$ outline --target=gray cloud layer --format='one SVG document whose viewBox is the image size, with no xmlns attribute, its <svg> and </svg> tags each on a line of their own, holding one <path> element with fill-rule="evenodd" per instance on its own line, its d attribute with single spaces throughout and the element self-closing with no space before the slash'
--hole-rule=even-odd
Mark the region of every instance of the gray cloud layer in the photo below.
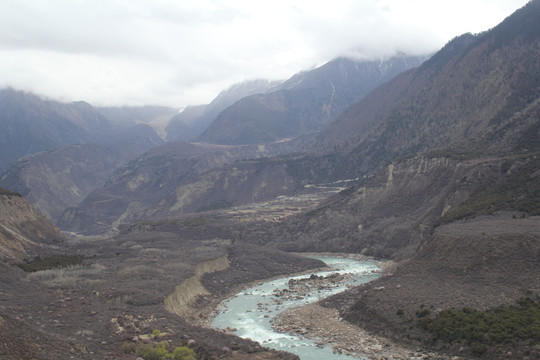
<svg viewBox="0 0 540 360">
<path fill-rule="evenodd" d="M 2 10 L 0 14 L 0 87 L 10 86 L 69 101 L 83 99 L 97 105 L 122 105 L 163 104 L 177 107 L 208 102 L 222 89 L 235 82 L 260 77 L 274 79 L 287 78 L 297 71 L 321 64 L 337 56 L 345 55 L 367 58 L 387 57 L 399 52 L 421 55 L 435 51 L 451 38 L 466 32 L 479 32 L 494 26 L 524 4 L 527 0 L 457 0 L 450 2 L 427 0 L 377 0 L 295 1 L 203 0 L 193 1 L 163 0 L 157 1 L 129 0 L 1 0 Z"/>
</svg>

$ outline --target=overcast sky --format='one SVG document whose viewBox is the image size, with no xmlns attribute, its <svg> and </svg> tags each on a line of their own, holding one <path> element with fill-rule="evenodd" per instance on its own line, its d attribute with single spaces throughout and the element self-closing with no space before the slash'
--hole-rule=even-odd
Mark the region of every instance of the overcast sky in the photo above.
<svg viewBox="0 0 540 360">
<path fill-rule="evenodd" d="M 345 55 L 366 58 L 388 57 L 398 52 L 420 55 L 436 51 L 452 38 L 467 32 L 477 33 L 492 28 L 517 9 L 526 4 L 527 0 L 291 0 L 259 1 L 255 0 L 0 0 L 0 88 L 9 86 L 64 101 L 85 100 L 94 105 L 140 105 L 151 104 L 178 107 L 209 102 L 223 89 L 234 83 L 254 78 L 285 79 L 299 71 L 318 66 L 336 57 Z"/>
</svg>

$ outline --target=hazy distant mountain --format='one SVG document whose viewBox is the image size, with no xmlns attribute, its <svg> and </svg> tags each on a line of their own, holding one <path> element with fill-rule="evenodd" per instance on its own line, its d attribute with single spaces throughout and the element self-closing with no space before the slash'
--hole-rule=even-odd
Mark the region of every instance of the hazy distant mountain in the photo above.
<svg viewBox="0 0 540 360">
<path fill-rule="evenodd" d="M 409 68 L 419 66 L 425 58 L 400 56 L 386 61 L 359 61 L 341 58 L 332 61 L 316 69 L 297 74 L 290 79 L 277 86 L 269 92 L 245 97 L 220 113 L 217 117 L 197 140 L 202 142 L 224 144 L 246 144 L 270 142 L 283 138 L 294 137 L 319 130 L 331 122 L 340 111 L 361 98 L 374 88 Z"/>
<path fill-rule="evenodd" d="M 227 89 L 222 91 L 211 103 L 204 105 L 188 106 L 178 114 L 172 118 L 166 129 L 168 140 L 177 140 L 190 141 L 198 137 L 215 118 L 222 111 L 242 98 L 255 94 L 263 94 L 275 88 L 281 82 L 275 82 L 259 79 L 247 81 L 232 85 Z"/>
<path fill-rule="evenodd" d="M 115 129 L 125 129 L 141 123 L 149 125 L 164 139 L 168 136 L 165 129 L 169 124 L 171 118 L 178 114 L 178 109 L 159 106 L 151 106 L 129 107 L 125 106 L 123 107 L 97 107 L 96 110 L 98 111 L 111 121 Z"/>
<path fill-rule="evenodd" d="M 44 100 L 35 95 L 8 89 L 0 90 L 0 126 L 3 130 L 0 134 L 0 172 L 2 172 L 17 159 L 23 156 L 41 151 L 48 150 L 71 144 L 84 143 L 98 140 L 103 133 L 108 133 L 112 127 L 108 120 L 87 103 L 79 102 L 68 104 Z"/>
<path fill-rule="evenodd" d="M 96 143 L 65 146 L 54 150 L 33 154 L 20 159 L 12 166 L 6 172 L 0 179 L 0 186 L 19 192 L 24 196 L 43 214 L 49 219 L 55 222 L 67 207 L 74 206 L 80 203 L 91 191 L 104 185 L 115 169 L 125 164 L 147 150 L 162 143 L 162 139 L 147 125 L 140 124 L 126 130 L 121 135 L 115 135 L 110 143 Z"/>
</svg>

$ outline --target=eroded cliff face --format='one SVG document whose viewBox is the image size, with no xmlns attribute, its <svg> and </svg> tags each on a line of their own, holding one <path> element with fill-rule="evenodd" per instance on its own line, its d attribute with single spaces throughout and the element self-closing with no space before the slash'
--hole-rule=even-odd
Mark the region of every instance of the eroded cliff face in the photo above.
<svg viewBox="0 0 540 360">
<path fill-rule="evenodd" d="M 201 309 L 198 309 L 195 303 L 198 297 L 205 296 L 211 296 L 211 293 L 202 285 L 201 280 L 203 275 L 225 270 L 229 267 L 229 261 L 226 255 L 218 258 L 200 263 L 195 267 L 195 274 L 191 277 L 183 281 L 180 285 L 176 286 L 175 291 L 164 300 L 165 309 L 170 312 L 178 315 L 189 321 L 193 322 L 199 320 L 198 316 L 200 313 Z"/>
<path fill-rule="evenodd" d="M 417 252 L 424 241 L 431 236 L 435 221 L 448 211 L 454 209 L 466 200 L 480 186 L 501 176 L 501 159 L 470 161 L 461 161 L 444 158 L 417 157 L 393 163 L 370 176 L 363 179 L 361 184 L 342 192 L 326 205 L 305 215 L 288 221 L 287 232 L 280 231 L 280 239 L 274 237 L 271 242 L 284 249 L 298 251 L 336 251 L 359 252 L 363 254 L 396 259 L 409 258 Z"/>
<path fill-rule="evenodd" d="M 39 250 L 56 243 L 64 241 L 65 237 L 60 230 L 53 225 L 41 214 L 24 198 L 18 195 L 0 195 L 0 259 L 19 260 L 24 257 L 29 255 L 33 255 Z"/>
</svg>

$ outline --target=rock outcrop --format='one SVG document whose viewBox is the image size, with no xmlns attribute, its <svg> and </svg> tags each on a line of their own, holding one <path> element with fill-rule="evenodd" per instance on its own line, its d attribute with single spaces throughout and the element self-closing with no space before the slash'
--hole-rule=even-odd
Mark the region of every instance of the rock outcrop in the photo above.
<svg viewBox="0 0 540 360">
<path fill-rule="evenodd" d="M 54 246 L 54 244 L 64 241 L 65 237 L 61 231 L 53 225 L 41 214 L 24 198 L 17 193 L 10 192 L 0 188 L 0 231 L 0 259 L 19 260 L 26 256 L 35 254 L 44 248 Z"/>
</svg>

